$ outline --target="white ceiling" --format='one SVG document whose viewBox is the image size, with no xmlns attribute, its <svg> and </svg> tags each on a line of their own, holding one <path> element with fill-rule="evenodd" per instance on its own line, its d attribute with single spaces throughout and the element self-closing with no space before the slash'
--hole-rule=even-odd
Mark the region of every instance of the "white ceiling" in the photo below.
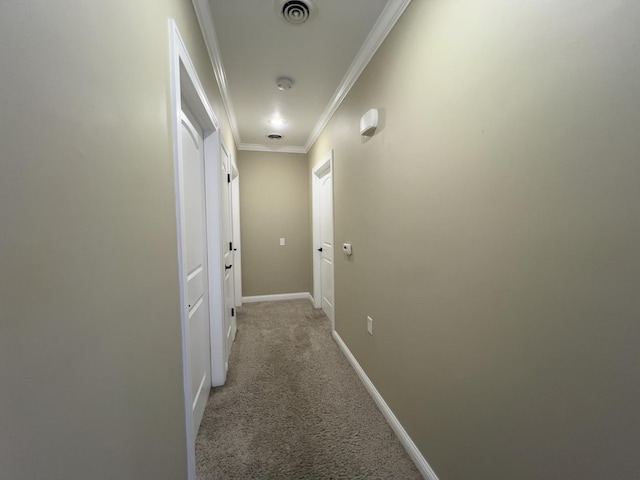
<svg viewBox="0 0 640 480">
<path fill-rule="evenodd" d="M 315 140 L 410 0 L 312 0 L 315 10 L 309 21 L 301 25 L 291 25 L 280 17 L 276 6 L 283 3 L 278 0 L 193 0 L 230 119 L 235 140 L 239 149 L 306 152 Z M 291 77 L 295 83 L 292 89 L 285 91 L 277 90 L 276 79 L 281 76 Z M 287 121 L 282 127 L 273 126 L 268 122 L 275 114 Z M 270 133 L 283 134 L 282 140 L 271 140 L 265 137 Z"/>
</svg>

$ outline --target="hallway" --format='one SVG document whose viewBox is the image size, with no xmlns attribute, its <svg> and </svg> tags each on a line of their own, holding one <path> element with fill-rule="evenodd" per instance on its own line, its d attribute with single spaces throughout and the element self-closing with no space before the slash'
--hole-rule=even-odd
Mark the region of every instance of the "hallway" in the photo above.
<svg viewBox="0 0 640 480">
<path fill-rule="evenodd" d="M 195 480 L 199 478 L 418 478 L 438 480 L 640 480 L 640 134 L 640 1 L 435 0 L 65 0 L 2 1 L 0 22 L 0 334 L 0 480 Z M 312 308 L 306 298 L 325 305 L 333 325 Z"/>
<path fill-rule="evenodd" d="M 420 479 L 420 475 L 337 345 L 331 337 L 329 321 L 321 310 L 315 310 L 308 300 L 249 303 L 238 310 L 238 335 L 231 354 L 227 385 L 212 390 L 196 442 L 197 479 L 262 478 L 385 478 Z"/>
</svg>

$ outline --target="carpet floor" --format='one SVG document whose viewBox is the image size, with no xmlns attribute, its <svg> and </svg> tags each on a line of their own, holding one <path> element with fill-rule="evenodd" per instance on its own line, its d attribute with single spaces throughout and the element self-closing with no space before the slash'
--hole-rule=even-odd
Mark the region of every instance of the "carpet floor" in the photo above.
<svg viewBox="0 0 640 480">
<path fill-rule="evenodd" d="M 231 354 L 227 383 L 211 392 L 196 442 L 197 476 L 198 480 L 239 479 L 418 479 L 422 478 L 330 334 L 330 322 L 321 310 L 315 310 L 308 300 L 250 303 L 238 309 L 238 332 Z"/>
</svg>

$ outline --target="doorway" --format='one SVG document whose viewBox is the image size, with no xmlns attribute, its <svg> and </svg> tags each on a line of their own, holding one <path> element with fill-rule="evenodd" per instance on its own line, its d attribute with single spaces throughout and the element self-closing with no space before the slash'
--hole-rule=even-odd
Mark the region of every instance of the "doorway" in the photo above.
<svg viewBox="0 0 640 480">
<path fill-rule="evenodd" d="M 223 287 L 224 295 L 224 351 L 225 373 L 228 368 L 228 360 L 236 333 L 235 274 L 237 270 L 234 251 L 235 245 L 233 222 L 232 160 L 225 145 L 221 143 L 220 170 L 222 174 L 220 190 L 222 203 L 221 213 L 222 219 L 222 238 L 224 273 Z"/>
<path fill-rule="evenodd" d="M 205 94 L 175 22 L 169 20 L 170 58 L 171 112 L 176 206 L 180 311 L 185 428 L 187 452 L 187 479 L 195 480 L 195 440 L 211 386 L 223 385 L 226 377 L 224 334 L 223 248 L 222 243 L 221 186 L 222 174 L 220 168 L 221 149 L 219 123 Z"/>
<path fill-rule="evenodd" d="M 332 330 L 335 330 L 334 274 L 334 216 L 333 193 L 333 150 L 330 150 L 313 169 L 312 174 L 313 249 L 314 291 L 314 306 L 323 310 L 331 322 Z"/>
<path fill-rule="evenodd" d="M 232 236 L 234 257 L 235 307 L 242 307 L 242 272 L 241 255 L 240 210 L 239 201 L 240 203 L 240 184 L 239 171 L 234 157 L 231 158 L 231 191 L 232 213 Z"/>
</svg>

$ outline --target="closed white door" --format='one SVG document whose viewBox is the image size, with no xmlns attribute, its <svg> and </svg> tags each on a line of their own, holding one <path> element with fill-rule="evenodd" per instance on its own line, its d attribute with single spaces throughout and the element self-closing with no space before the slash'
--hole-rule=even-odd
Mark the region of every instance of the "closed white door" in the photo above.
<svg viewBox="0 0 640 480">
<path fill-rule="evenodd" d="M 206 226 L 203 135 L 196 123 L 189 120 L 190 114 L 184 107 L 181 118 L 181 151 L 180 162 L 182 186 L 182 215 L 183 275 L 186 280 L 184 296 L 186 304 L 186 331 L 188 340 L 191 405 L 193 412 L 193 425 L 194 439 L 197 434 L 208 397 L 211 384 L 210 339 L 210 321 L 209 316 Z"/>
<path fill-rule="evenodd" d="M 223 259 L 225 267 L 223 287 L 224 291 L 224 301 L 225 305 L 224 312 L 225 356 L 225 368 L 228 367 L 228 360 L 234 338 L 235 340 L 236 328 L 234 282 L 234 259 L 232 230 L 232 214 L 231 163 L 229 155 L 223 146 L 221 158 L 222 180 L 222 206 L 221 210 L 222 216 L 223 254 Z"/>
<path fill-rule="evenodd" d="M 331 171 L 320 179 L 320 228 L 321 250 L 321 307 L 333 324 L 334 318 L 334 243 L 333 220 L 333 188 Z"/>
</svg>

